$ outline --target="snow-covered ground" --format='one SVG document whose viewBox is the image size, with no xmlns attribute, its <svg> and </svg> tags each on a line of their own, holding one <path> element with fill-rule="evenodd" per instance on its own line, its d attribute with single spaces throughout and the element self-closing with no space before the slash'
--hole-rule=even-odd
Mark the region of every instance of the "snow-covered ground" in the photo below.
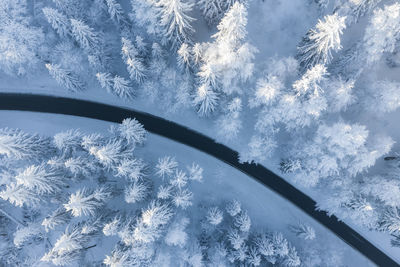
<svg viewBox="0 0 400 267">
<path fill-rule="evenodd" d="M 167 155 L 174 156 L 182 165 L 189 165 L 194 161 L 204 168 L 204 182 L 192 186 L 195 197 L 193 210 L 201 209 L 200 204 L 213 205 L 218 205 L 228 200 L 236 199 L 243 203 L 243 208 L 247 209 L 252 220 L 252 229 L 267 229 L 284 233 L 295 246 L 303 253 L 312 253 L 313 261 L 310 266 L 321 264 L 331 266 L 373 266 L 371 262 L 318 223 L 287 201 L 264 186 L 222 162 L 199 151 L 156 135 L 148 134 L 145 146 L 137 151 L 137 155 L 155 164 L 158 158 Z M 111 123 L 95 120 L 70 116 L 14 111 L 0 111 L 0 128 L 6 127 L 19 128 L 27 132 L 38 133 L 47 136 L 53 135 L 59 132 L 71 129 L 80 129 L 83 133 L 104 132 L 108 131 Z M 288 230 L 288 226 L 298 222 L 303 222 L 313 227 L 316 232 L 316 240 L 301 240 Z M 192 219 L 196 219 L 196 214 L 192 214 Z M 111 244 L 107 244 L 108 249 L 112 248 Z M 93 249 L 95 254 L 100 252 Z M 102 253 L 110 253 L 107 251 Z"/>
</svg>

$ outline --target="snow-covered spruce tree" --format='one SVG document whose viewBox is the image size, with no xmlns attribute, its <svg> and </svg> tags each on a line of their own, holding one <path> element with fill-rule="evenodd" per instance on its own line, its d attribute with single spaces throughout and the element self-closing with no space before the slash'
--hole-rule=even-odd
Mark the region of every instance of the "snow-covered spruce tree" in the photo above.
<svg viewBox="0 0 400 267">
<path fill-rule="evenodd" d="M 100 72 L 96 74 L 96 77 L 98 81 L 99 82 L 101 87 L 107 91 L 109 93 L 113 93 L 113 78 L 111 74 L 109 73 L 100 73 Z"/>
<path fill-rule="evenodd" d="M 76 157 L 67 158 L 63 164 L 63 167 L 68 171 L 66 172 L 72 176 L 70 177 L 77 178 L 81 178 L 79 179 L 90 177 L 95 174 L 98 170 L 98 164 L 90 160 L 89 161 L 89 157 L 78 156 Z"/>
<path fill-rule="evenodd" d="M 305 69 L 311 68 L 317 64 L 326 64 L 330 63 L 332 56 L 332 51 L 336 52 L 342 48 L 340 40 L 340 36 L 343 32 L 346 27 L 345 21 L 346 17 L 341 17 L 336 14 L 325 16 L 323 21 L 319 20 L 318 24 L 317 24 L 315 29 L 311 29 L 303 39 L 301 43 L 298 48 L 298 54 L 297 56 L 299 60 L 301 65 Z"/>
<path fill-rule="evenodd" d="M 2 191 L 0 191 L 0 197 L 4 200 L 8 201 L 16 206 L 21 207 L 25 206 L 29 207 L 33 207 L 37 206 L 40 201 L 38 194 L 30 190 L 23 186 L 19 185 L 15 183 L 10 183 L 12 184 L 6 185 L 6 188 Z"/>
<path fill-rule="evenodd" d="M 112 20 L 119 24 L 123 24 L 127 22 L 124 14 L 123 9 L 120 3 L 119 4 L 117 0 L 105 0 L 108 10 L 108 12 Z"/>
<path fill-rule="evenodd" d="M 71 154 L 76 152 L 82 150 L 82 145 L 81 147 L 83 134 L 78 130 L 69 130 L 55 134 L 53 138 L 53 142 L 56 148 L 61 151 L 64 156 L 71 156 Z"/>
<path fill-rule="evenodd" d="M 45 65 L 49 72 L 52 77 L 56 80 L 58 84 L 64 87 L 73 92 L 75 92 L 80 91 L 84 89 L 85 85 L 72 71 L 64 69 L 59 65 L 57 64 L 46 63 Z"/>
<path fill-rule="evenodd" d="M 178 164 L 174 157 L 165 156 L 165 157 L 158 159 L 158 162 L 156 166 L 155 165 L 156 170 L 156 174 L 160 177 L 163 178 L 172 176 L 172 175 L 178 166 Z"/>
<path fill-rule="evenodd" d="M 64 204 L 65 211 L 70 211 L 74 217 L 85 216 L 93 216 L 98 208 L 104 205 L 104 204 L 111 196 L 111 192 L 105 188 L 101 187 L 92 191 L 92 192 L 85 188 L 79 190 L 75 193 L 70 195 L 68 203 Z"/>
<path fill-rule="evenodd" d="M 49 252 L 46 253 L 41 259 L 41 261 L 46 262 L 50 262 L 57 266 L 63 266 L 70 265 L 77 261 L 85 249 L 85 245 L 89 239 L 87 235 L 83 234 L 79 226 L 75 226 L 70 228 L 67 227 L 64 233 L 59 237 L 54 245 Z"/>
<path fill-rule="evenodd" d="M 141 83 L 145 80 L 146 76 L 146 68 L 143 62 L 143 60 L 140 56 L 138 51 L 134 44 L 133 45 L 132 41 L 126 38 L 122 37 L 121 41 L 122 43 L 122 48 L 121 52 L 122 54 L 122 58 L 127 66 L 127 69 L 130 76 L 130 79 L 140 84 Z"/>
<path fill-rule="evenodd" d="M 211 113 L 216 109 L 218 98 L 218 94 L 208 85 L 204 84 L 197 88 L 197 90 L 195 96 L 193 100 L 193 104 L 197 107 L 197 111 L 200 116 L 207 116 Z"/>
<path fill-rule="evenodd" d="M 191 50 L 188 44 L 186 43 L 182 43 L 182 44 L 178 50 L 177 53 L 177 61 L 178 65 L 183 71 L 188 72 L 190 71 L 192 63 L 191 60 Z"/>
<path fill-rule="evenodd" d="M 175 220 L 169 228 L 168 231 L 165 236 L 165 243 L 170 246 L 178 246 L 182 248 L 186 245 L 189 239 L 189 236 L 185 229 L 188 225 L 190 222 L 188 218 L 184 217 L 177 220 Z"/>
<path fill-rule="evenodd" d="M 398 208 L 388 208 L 383 214 L 380 224 L 378 229 L 386 232 L 400 234 L 400 213 Z"/>
<path fill-rule="evenodd" d="M 143 201 L 148 197 L 149 193 L 149 187 L 146 183 L 142 182 L 135 181 L 135 182 L 129 185 L 125 188 L 125 201 L 128 203 L 135 203 Z"/>
<path fill-rule="evenodd" d="M 285 266 L 299 266 L 301 262 L 296 250 L 280 233 L 268 233 L 256 234 L 251 231 L 251 220 L 246 210 L 241 210 L 240 203 L 236 201 L 232 201 L 227 206 L 227 210 L 229 215 L 225 216 L 220 208 L 214 207 L 207 209 L 204 220 L 202 222 L 202 232 L 201 237 L 204 254 L 204 261 L 225 266 L 237 265 L 254 266 L 263 266 L 270 263 Z"/>
<path fill-rule="evenodd" d="M 221 140 L 231 140 L 235 138 L 238 134 L 242 127 L 242 122 L 240 118 L 240 113 L 242 110 L 242 102 L 240 98 L 236 97 L 230 101 L 227 105 L 225 113 L 218 118 L 216 122 L 217 133 Z"/>
<path fill-rule="evenodd" d="M 122 98 L 132 99 L 134 96 L 134 90 L 131 85 L 129 81 L 124 78 L 117 75 L 113 77 L 113 89 L 112 87 L 113 93 Z"/>
<path fill-rule="evenodd" d="M 17 174 L 15 178 L 17 185 L 21 185 L 26 188 L 33 191 L 40 195 L 45 194 L 53 194 L 61 191 L 62 187 L 66 185 L 64 181 L 63 173 L 59 171 L 44 164 L 38 165 L 32 165 Z"/>
<path fill-rule="evenodd" d="M 123 141 L 116 139 L 112 139 L 107 141 L 107 143 L 103 144 L 93 145 L 89 146 L 88 150 L 90 154 L 94 156 L 102 165 L 108 169 L 112 169 L 117 167 L 123 160 L 131 158 L 133 150 L 133 146 L 125 144 Z"/>
<path fill-rule="evenodd" d="M 290 228 L 292 232 L 296 234 L 296 236 L 297 236 L 305 240 L 311 240 L 315 239 L 315 235 L 316 236 L 314 228 L 308 225 L 303 223 L 299 223 L 298 225 L 292 225 Z"/>
<path fill-rule="evenodd" d="M 48 232 L 58 226 L 64 224 L 68 222 L 71 218 L 70 214 L 63 208 L 59 208 L 55 210 L 52 213 L 45 217 L 41 223 L 42 226 L 44 227 L 46 232 Z"/>
<path fill-rule="evenodd" d="M 362 55 L 362 60 L 365 60 L 368 65 L 371 65 L 381 59 L 383 53 L 388 52 L 390 53 L 394 51 L 399 38 L 400 38 L 400 3 L 395 3 L 391 5 L 385 5 L 383 9 L 379 8 L 375 10 L 373 15 L 365 31 L 364 40 L 364 45 L 365 55 Z"/>
<path fill-rule="evenodd" d="M 351 79 L 345 81 L 340 75 L 336 78 L 331 78 L 327 84 L 327 87 L 325 91 L 327 94 L 328 102 L 328 106 L 327 110 L 331 112 L 338 112 L 346 110 L 348 107 L 356 101 L 356 97 L 354 95 L 353 91 L 355 80 Z"/>
<path fill-rule="evenodd" d="M 363 184 L 359 191 L 362 195 L 374 200 L 380 202 L 379 204 L 383 204 L 390 207 L 400 207 L 400 183 L 397 178 L 397 175 L 394 175 L 390 173 L 383 175 L 368 177 L 369 176 L 362 178 Z"/>
<path fill-rule="evenodd" d="M 2 128 L 0 131 L 0 155 L 4 155 L 9 158 L 20 159 L 31 159 L 40 158 L 46 156 L 51 156 L 54 151 L 50 139 L 41 136 L 37 134 L 29 134 L 17 129 Z"/>
<path fill-rule="evenodd" d="M 297 116 L 298 111 L 284 111 L 281 109 L 290 108 L 299 108 L 297 101 L 296 96 L 293 96 L 293 92 L 287 92 L 286 88 L 289 87 L 298 73 L 298 61 L 291 57 L 279 59 L 273 58 L 269 60 L 268 68 L 266 70 L 266 77 L 261 78 L 257 81 L 253 96 L 249 100 L 249 106 L 252 108 L 260 108 L 255 126 L 256 133 L 252 136 L 247 147 L 240 154 L 240 160 L 244 162 L 262 162 L 272 155 L 277 145 L 275 135 L 279 130 L 275 123 L 281 120 L 282 116 L 285 119 L 293 115 Z M 289 100 L 292 100 L 282 106 L 280 102 L 285 102 Z"/>
<path fill-rule="evenodd" d="M 29 225 L 17 228 L 16 232 L 14 233 L 14 237 L 13 241 L 14 245 L 18 248 L 22 248 L 24 244 L 35 241 L 32 239 L 42 239 L 42 230 L 40 226 L 40 225 L 33 223 L 29 224 Z"/>
<path fill-rule="evenodd" d="M 126 140 L 129 143 L 142 145 L 145 142 L 147 133 L 143 126 L 140 122 L 135 119 L 128 118 L 123 120 L 121 124 L 120 124 L 115 128 L 114 129 L 117 135 L 122 138 Z"/>
<path fill-rule="evenodd" d="M 63 12 L 69 17 L 78 18 L 83 18 L 85 12 L 88 7 L 88 3 L 84 1 L 74 0 L 52 0 L 55 4 L 58 9 Z"/>
<path fill-rule="evenodd" d="M 95 52 L 100 50 L 100 35 L 94 29 L 87 25 L 84 21 L 76 19 L 70 19 L 71 31 L 73 37 L 76 41 L 85 51 L 90 52 Z"/>
<path fill-rule="evenodd" d="M 141 27 L 145 29 L 148 34 L 153 35 L 160 36 L 162 32 L 161 25 L 160 27 L 159 21 L 157 4 L 157 0 L 131 0 L 132 11 L 129 15 L 132 21 L 136 23 Z"/>
<path fill-rule="evenodd" d="M 146 167 L 146 165 L 143 160 L 139 159 L 124 159 L 116 168 L 116 176 L 119 177 L 124 177 L 128 180 L 134 182 L 142 179 L 147 176 L 146 175 L 145 171 Z"/>
<path fill-rule="evenodd" d="M 400 107 L 400 83 L 385 80 L 381 81 L 375 81 L 367 85 L 370 96 L 365 98 L 365 105 L 368 110 L 373 106 L 373 110 L 382 113 L 388 113 L 394 111 Z"/>
<path fill-rule="evenodd" d="M 223 214 L 221 210 L 217 207 L 212 207 L 208 210 L 206 218 L 207 222 L 214 226 L 216 226 L 220 224 L 222 222 L 223 218 Z"/>
<path fill-rule="evenodd" d="M 44 7 L 42 11 L 48 21 L 52 27 L 60 36 L 62 38 L 66 37 L 71 34 L 70 23 L 67 17 L 56 9 L 49 7 Z"/>
<path fill-rule="evenodd" d="M 336 13 L 342 16 L 346 16 L 346 23 L 348 24 L 357 23 L 360 18 L 372 12 L 374 9 L 382 0 L 360 0 L 356 1 L 348 0 L 339 0 L 335 2 L 334 13 Z"/>
<path fill-rule="evenodd" d="M 195 19 L 189 16 L 189 14 L 192 10 L 194 5 L 193 3 L 185 0 L 160 0 L 157 2 L 157 6 L 159 9 L 159 13 L 160 23 L 163 33 L 163 38 L 165 43 L 170 42 L 173 49 L 178 49 L 182 43 L 192 44 L 192 34 L 194 33 L 194 29 L 191 24 Z"/>
<path fill-rule="evenodd" d="M 211 26 L 219 22 L 222 18 L 226 11 L 228 11 L 231 6 L 236 2 L 242 3 L 246 5 L 247 5 L 247 0 L 200 0 L 198 4 L 199 4 L 204 16 L 209 26 Z"/>
<path fill-rule="evenodd" d="M 25 75 L 28 70 L 34 70 L 33 68 L 39 61 L 39 55 L 45 39 L 41 28 L 31 26 L 30 20 L 27 14 L 27 10 L 23 3 L 25 1 L 19 1 L 15 3 L 17 11 L 12 11 L 8 9 L 11 4 L 7 3 L 0 10 L 0 22 L 2 26 L 0 30 L 0 70 L 1 70 L 10 75 Z M 4 1 L 8 2 L 12 1 Z"/>
<path fill-rule="evenodd" d="M 283 168 L 288 167 L 288 170 L 299 164 L 301 166 L 296 177 L 304 185 L 313 186 L 317 184 L 320 180 L 337 178 L 346 179 L 353 177 L 370 167 L 375 163 L 376 159 L 389 152 L 393 142 L 392 138 L 385 137 L 375 138 L 378 140 L 367 140 L 369 134 L 365 127 L 361 125 L 355 124 L 353 125 L 340 122 L 330 125 L 320 125 L 312 141 L 306 143 L 300 146 L 296 156 L 293 157 L 290 161 L 282 163 Z"/>
<path fill-rule="evenodd" d="M 296 64 L 293 64 L 288 61 L 284 65 L 285 72 L 277 76 L 272 74 L 268 75 L 268 80 L 260 82 L 256 91 L 255 98 L 250 100 L 250 105 L 256 107 L 261 105 L 262 108 L 258 115 L 257 121 L 255 125 L 255 129 L 258 133 L 251 138 L 249 151 L 244 151 L 240 157 L 244 160 L 265 160 L 265 157 L 271 154 L 276 146 L 275 135 L 279 130 L 277 123 L 283 123 L 286 129 L 290 130 L 307 127 L 324 113 L 328 107 L 328 102 L 325 91 L 323 89 L 327 80 L 327 72 L 325 67 L 319 64 L 306 71 L 301 77 L 292 84 L 292 90 L 283 90 L 285 78 L 280 76 L 285 76 L 289 70 L 296 72 Z"/>
<path fill-rule="evenodd" d="M 199 115 L 206 115 L 213 111 L 217 103 L 216 91 L 220 91 L 228 95 L 235 93 L 241 93 L 240 84 L 246 81 L 252 76 L 254 66 L 252 62 L 256 48 L 245 42 L 246 35 L 247 13 L 246 7 L 242 4 L 236 2 L 228 11 L 218 26 L 218 32 L 212 37 L 216 40 L 212 43 L 204 44 L 202 54 L 199 70 L 197 74 L 199 85 L 195 93 L 194 100 L 194 104 L 198 107 Z"/>
</svg>

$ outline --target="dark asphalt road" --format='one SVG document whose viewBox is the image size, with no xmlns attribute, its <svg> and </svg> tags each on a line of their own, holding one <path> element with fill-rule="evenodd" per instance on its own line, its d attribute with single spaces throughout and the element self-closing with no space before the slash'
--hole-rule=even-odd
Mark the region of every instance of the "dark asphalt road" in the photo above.
<svg viewBox="0 0 400 267">
<path fill-rule="evenodd" d="M 133 117 L 142 123 L 149 132 L 165 137 L 204 152 L 228 164 L 253 178 L 282 196 L 329 229 L 348 244 L 363 254 L 372 261 L 379 266 L 386 267 L 400 265 L 368 241 L 347 225 L 340 221 L 334 216 L 328 216 L 325 212 L 315 210 L 316 205 L 315 201 L 288 183 L 283 179 L 262 166 L 253 164 L 239 163 L 237 152 L 221 144 L 217 143 L 212 139 L 202 134 L 175 123 L 147 113 L 137 111 L 110 105 L 87 101 L 68 98 L 39 95 L 4 93 L 0 93 L 0 110 L 11 110 L 39 112 L 70 115 L 91 118 L 106 121 L 120 123 L 124 118 Z"/>
</svg>

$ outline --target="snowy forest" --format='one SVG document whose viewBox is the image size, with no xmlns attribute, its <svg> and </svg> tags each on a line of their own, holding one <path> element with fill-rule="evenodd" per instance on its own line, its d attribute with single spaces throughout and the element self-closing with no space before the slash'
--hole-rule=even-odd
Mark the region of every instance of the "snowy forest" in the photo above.
<svg viewBox="0 0 400 267">
<path fill-rule="evenodd" d="M 148 112 L 194 129 L 238 151 L 240 162 L 264 165 L 316 201 L 317 208 L 349 224 L 400 262 L 400 129 L 398 123 L 400 112 L 400 2 L 396 0 L 0 0 L 0 92 L 36 93 L 92 100 Z M 195 188 L 208 183 L 205 173 L 213 171 L 192 158 L 190 164 L 183 164 L 186 154 L 165 150 L 158 159 L 150 158 L 146 127 L 134 118 L 127 118 L 119 124 L 112 124 L 106 132 L 81 131 L 76 127 L 54 134 L 42 134 L 26 131 L 3 123 L 0 116 L 0 266 L 315 266 L 357 266 L 337 250 L 338 244 L 323 248 L 316 228 L 299 217 L 282 232 L 252 220 L 250 206 L 232 192 L 209 201 Z"/>
</svg>

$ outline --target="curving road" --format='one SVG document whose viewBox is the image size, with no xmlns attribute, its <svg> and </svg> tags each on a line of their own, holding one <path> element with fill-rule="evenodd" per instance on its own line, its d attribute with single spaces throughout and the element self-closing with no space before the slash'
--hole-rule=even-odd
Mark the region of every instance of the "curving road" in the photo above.
<svg viewBox="0 0 400 267">
<path fill-rule="evenodd" d="M 149 132 L 165 137 L 189 146 L 206 153 L 228 164 L 260 182 L 291 202 L 306 213 L 322 224 L 355 249 L 359 251 L 376 264 L 383 267 L 396 266 L 400 265 L 343 222 L 341 222 L 334 216 L 328 216 L 325 212 L 316 210 L 316 202 L 306 195 L 288 183 L 282 178 L 260 165 L 244 163 L 239 163 L 237 152 L 221 144 L 217 143 L 212 139 L 200 133 L 178 124 L 147 113 L 137 111 L 105 104 L 82 100 L 60 97 L 40 95 L 5 93 L 0 93 L 0 110 L 12 110 L 40 112 L 69 115 L 84 117 L 106 121 L 119 123 L 125 118 L 130 117 L 134 117 L 142 123 Z"/>
</svg>

